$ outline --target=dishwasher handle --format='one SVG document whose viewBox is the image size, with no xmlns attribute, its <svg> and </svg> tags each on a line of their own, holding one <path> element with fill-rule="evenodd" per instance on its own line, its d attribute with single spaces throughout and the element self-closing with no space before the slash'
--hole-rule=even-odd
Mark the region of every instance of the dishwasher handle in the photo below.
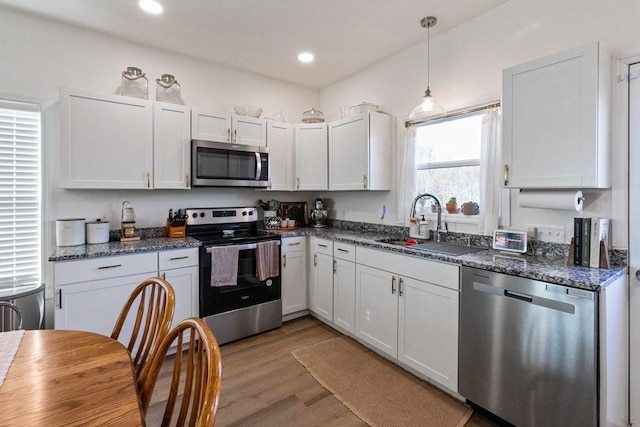
<svg viewBox="0 0 640 427">
<path fill-rule="evenodd" d="M 504 292 L 504 296 L 508 297 L 531 303 L 533 302 L 533 298 L 529 295 L 515 292 L 505 289 Z"/>
</svg>

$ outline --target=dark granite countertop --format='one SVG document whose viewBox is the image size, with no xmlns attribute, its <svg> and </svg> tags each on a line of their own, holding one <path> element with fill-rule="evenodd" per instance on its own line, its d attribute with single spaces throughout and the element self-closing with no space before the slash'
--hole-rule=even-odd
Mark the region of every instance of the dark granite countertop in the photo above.
<svg viewBox="0 0 640 427">
<path fill-rule="evenodd" d="M 151 237 L 132 242 L 111 241 L 107 243 L 97 244 L 89 244 L 76 246 L 62 247 L 56 247 L 55 251 L 49 256 L 48 260 L 54 262 L 123 255 L 148 252 L 195 247 L 199 247 L 201 243 L 200 241 L 190 237 L 180 238 L 156 237 Z"/>
<path fill-rule="evenodd" d="M 566 258 L 562 257 L 553 258 L 536 255 L 523 255 L 506 253 L 489 249 L 458 256 L 454 256 L 421 250 L 385 243 L 378 241 L 397 237 L 387 233 L 362 231 L 352 231 L 335 228 L 300 228 L 295 230 L 281 230 L 275 231 L 284 237 L 307 236 L 315 236 L 331 240 L 354 244 L 361 246 L 451 263 L 501 273 L 538 280 L 550 283 L 568 286 L 595 291 L 599 291 L 627 273 L 627 266 L 614 266 L 608 269 L 599 269 L 566 265 Z M 398 239 L 404 239 L 404 236 L 397 236 Z"/>
</svg>

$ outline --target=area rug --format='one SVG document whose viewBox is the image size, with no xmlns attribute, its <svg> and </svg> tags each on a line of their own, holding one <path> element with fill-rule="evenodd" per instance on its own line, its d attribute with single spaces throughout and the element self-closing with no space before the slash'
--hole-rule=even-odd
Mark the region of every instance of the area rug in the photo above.
<svg viewBox="0 0 640 427">
<path fill-rule="evenodd" d="M 328 390 L 356 415 L 369 425 L 375 427 L 408 426 L 433 427 L 463 427 L 472 415 L 472 409 L 433 386 L 415 377 L 375 354 L 350 338 L 338 337 L 320 343 L 294 350 L 292 354 L 322 386 Z"/>
</svg>

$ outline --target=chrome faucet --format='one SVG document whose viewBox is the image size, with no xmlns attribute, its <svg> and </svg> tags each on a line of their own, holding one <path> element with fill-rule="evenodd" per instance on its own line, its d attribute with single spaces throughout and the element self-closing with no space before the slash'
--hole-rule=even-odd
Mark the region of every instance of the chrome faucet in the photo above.
<svg viewBox="0 0 640 427">
<path fill-rule="evenodd" d="M 428 193 L 424 193 L 417 196 L 413 201 L 411 207 L 410 214 L 410 218 L 414 218 L 416 213 L 416 205 L 419 200 L 425 197 L 428 197 L 434 200 L 437 208 L 437 221 L 435 233 L 436 238 L 436 242 L 440 242 L 440 234 L 442 230 L 441 221 L 441 206 L 440 202 L 436 196 L 432 194 Z"/>
</svg>

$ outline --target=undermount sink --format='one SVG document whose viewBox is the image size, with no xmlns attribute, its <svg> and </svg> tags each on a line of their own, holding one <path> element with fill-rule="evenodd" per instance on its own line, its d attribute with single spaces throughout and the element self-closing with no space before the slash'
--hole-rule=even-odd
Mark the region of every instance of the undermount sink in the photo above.
<svg viewBox="0 0 640 427">
<path fill-rule="evenodd" d="M 392 239 L 383 239 L 378 242 L 383 243 L 406 247 L 411 249 L 444 254 L 454 256 L 458 256 L 481 251 L 486 250 L 483 248 L 479 248 L 475 247 L 458 245 L 449 243 L 439 242 L 430 242 L 408 245 L 406 240 Z"/>
</svg>

